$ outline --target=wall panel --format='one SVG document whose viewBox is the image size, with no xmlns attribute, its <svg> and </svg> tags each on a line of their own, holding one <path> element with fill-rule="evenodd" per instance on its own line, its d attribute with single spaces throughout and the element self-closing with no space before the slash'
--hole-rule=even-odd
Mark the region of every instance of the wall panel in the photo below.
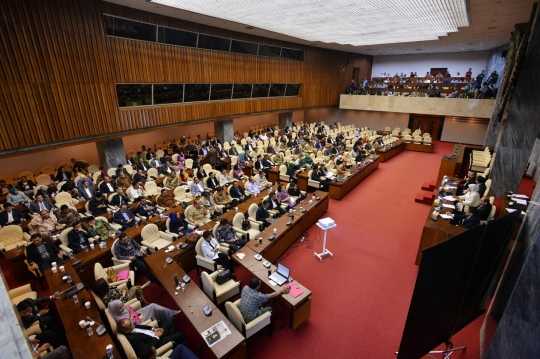
<svg viewBox="0 0 540 359">
<path fill-rule="evenodd" d="M 339 105 L 339 95 L 349 84 L 353 66 L 346 66 L 345 71 L 341 71 L 347 60 L 363 64 L 362 71 L 370 71 L 372 57 L 322 49 L 244 34 L 180 20 L 96 0 L 4 0 L 0 9 L 0 56 L 2 63 L 0 70 L 0 154 L 75 140 L 87 140 L 94 136 L 189 122 L 197 120 L 314 106 Z M 115 85 L 119 83 L 302 83 L 300 97 L 257 100 L 242 100 L 122 109 L 118 108 Z M 304 51 L 304 62 L 226 53 L 107 37 L 103 19 L 104 13 L 159 25 L 254 42 L 300 49 Z"/>
</svg>

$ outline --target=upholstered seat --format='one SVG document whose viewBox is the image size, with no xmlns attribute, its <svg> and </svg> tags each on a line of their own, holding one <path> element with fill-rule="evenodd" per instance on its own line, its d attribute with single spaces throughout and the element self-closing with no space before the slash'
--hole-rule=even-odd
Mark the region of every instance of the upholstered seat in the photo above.
<svg viewBox="0 0 540 359">
<path fill-rule="evenodd" d="M 269 335 L 272 336 L 271 316 L 271 312 L 267 312 L 256 318 L 247 324 L 245 322 L 238 308 L 241 302 L 241 298 L 234 302 L 226 302 L 225 305 L 228 317 L 237 330 L 241 332 L 243 336 L 247 339 L 262 329 L 267 326 L 269 327 Z"/>
<path fill-rule="evenodd" d="M 243 213 L 236 213 L 231 224 L 235 231 L 240 234 L 246 235 L 246 240 L 249 240 L 255 238 L 260 232 L 259 228 L 260 228 L 259 224 L 254 222 L 250 220 L 250 227 L 247 231 L 242 229 L 242 224 L 245 218 Z"/>
<path fill-rule="evenodd" d="M 226 301 L 235 296 L 240 294 L 241 286 L 241 282 L 237 282 L 232 279 L 220 285 L 216 283 L 216 279 L 219 272 L 217 271 L 210 274 L 203 272 L 201 274 L 201 288 L 208 297 L 212 300 L 215 305 L 218 305 Z"/>
<path fill-rule="evenodd" d="M 0 229 L 0 251 L 7 251 L 17 247 L 17 245 L 22 246 L 24 245 L 24 242 L 30 242 L 30 235 L 23 232 L 22 228 L 16 225 L 8 225 Z"/>
<path fill-rule="evenodd" d="M 170 245 L 174 240 L 174 236 L 159 230 L 159 228 L 154 224 L 148 224 L 142 229 L 141 234 L 142 239 L 141 244 L 148 247 L 150 254 L 158 250 Z"/>
</svg>

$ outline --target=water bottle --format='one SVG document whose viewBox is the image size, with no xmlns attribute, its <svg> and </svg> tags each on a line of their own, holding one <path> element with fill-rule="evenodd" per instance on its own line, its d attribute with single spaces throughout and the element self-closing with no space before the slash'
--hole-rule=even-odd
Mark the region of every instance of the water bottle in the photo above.
<svg viewBox="0 0 540 359">
<path fill-rule="evenodd" d="M 74 303 L 77 304 L 79 302 L 78 299 L 77 295 L 75 293 L 73 296 Z"/>
<path fill-rule="evenodd" d="M 107 356 L 108 359 L 113 359 L 113 348 L 112 344 L 110 344 L 106 346 L 106 350 Z"/>
<path fill-rule="evenodd" d="M 88 252 L 89 251 L 88 246 L 85 246 L 85 252 Z"/>
<path fill-rule="evenodd" d="M 88 336 L 92 336 L 93 335 L 93 331 L 89 323 L 86 327 L 88 335 Z"/>
<path fill-rule="evenodd" d="M 20 246 L 21 245 L 17 245 L 16 247 L 18 252 L 20 252 L 21 251 Z"/>
</svg>

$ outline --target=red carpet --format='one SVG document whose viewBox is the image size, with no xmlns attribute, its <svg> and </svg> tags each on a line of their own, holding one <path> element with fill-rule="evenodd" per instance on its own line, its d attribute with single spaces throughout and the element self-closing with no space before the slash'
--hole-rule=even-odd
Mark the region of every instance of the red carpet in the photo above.
<svg viewBox="0 0 540 359">
<path fill-rule="evenodd" d="M 278 308 L 273 308 L 278 317 L 272 338 L 265 329 L 247 341 L 248 358 L 296 358 L 370 358 L 395 358 L 393 352 L 398 350 L 418 269 L 414 262 L 423 226 L 430 207 L 414 202 L 414 197 L 424 182 L 436 179 L 442 154 L 451 152 L 453 143 L 436 142 L 434 154 L 405 151 L 384 164 L 341 201 L 331 200 L 327 216 L 335 220 L 337 227 L 328 231 L 328 249 L 334 253 L 334 258 L 325 257 L 322 263 L 312 254 L 322 249 L 322 231 L 313 226 L 305 243 L 298 242 L 283 256 L 282 261 L 292 269 L 291 276 L 313 291 L 311 318 L 294 332 L 288 328 L 288 317 Z M 456 346 L 467 345 L 467 351 L 455 354 L 453 358 L 477 359 L 479 355 L 479 331 L 483 318 L 481 317 L 456 335 L 452 340 Z M 179 315 L 178 328 L 186 332 L 189 347 L 201 358 L 212 358 L 208 349 L 199 352 L 200 337 Z M 168 307 L 175 306 L 169 296 L 160 297 L 161 287 L 154 284 L 144 292 L 147 299 Z M 532 194 L 533 180 L 525 181 L 519 193 Z M 246 272 L 237 269 L 237 277 L 245 284 L 250 278 Z M 5 270 L 5 263 L 1 260 L 2 268 L 9 285 L 18 286 Z M 136 281 L 141 284 L 145 279 L 139 274 Z M 197 278 L 194 270 L 190 277 Z M 286 324 L 281 331 L 277 327 Z"/>
</svg>

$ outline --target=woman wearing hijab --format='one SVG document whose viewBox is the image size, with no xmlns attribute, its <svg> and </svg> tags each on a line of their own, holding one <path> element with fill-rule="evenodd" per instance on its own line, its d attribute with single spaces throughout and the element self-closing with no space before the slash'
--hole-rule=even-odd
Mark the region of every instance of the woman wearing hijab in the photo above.
<svg viewBox="0 0 540 359">
<path fill-rule="evenodd" d="M 479 202 L 480 198 L 478 191 L 478 185 L 474 184 L 470 184 L 467 189 L 465 194 L 456 198 L 460 201 L 459 202 L 456 206 L 456 207 L 459 211 L 463 211 L 465 206 L 473 207 L 477 207 Z M 457 208 L 460 207 L 462 208 Z"/>
<path fill-rule="evenodd" d="M 9 202 L 15 205 L 21 204 L 23 202 L 30 202 L 30 200 L 24 193 L 13 187 L 9 189 L 9 192 L 7 196 L 7 202 Z"/>
<path fill-rule="evenodd" d="M 180 313 L 180 311 L 175 311 L 161 306 L 154 303 L 148 305 L 142 308 L 138 311 L 135 311 L 132 307 L 118 299 L 116 300 L 112 300 L 108 305 L 108 310 L 117 323 L 125 319 L 129 319 L 136 324 L 140 324 L 148 319 L 153 318 L 159 321 L 161 327 L 171 332 L 175 332 L 175 324 L 173 318 L 175 315 Z"/>
<path fill-rule="evenodd" d="M 246 160 L 245 162 L 245 154 L 246 153 L 242 152 L 238 155 L 237 164 L 238 165 L 240 170 L 243 170 Z"/>
<path fill-rule="evenodd" d="M 119 300 L 124 303 L 135 298 L 141 301 L 144 306 L 148 305 L 148 303 L 143 296 L 142 290 L 149 285 L 148 283 L 143 286 L 132 286 L 129 290 L 121 289 L 115 286 L 110 286 L 105 279 L 101 278 L 96 281 L 92 287 L 92 292 L 98 296 L 103 302 L 106 307 L 109 303 L 114 300 Z"/>
<path fill-rule="evenodd" d="M 193 229 L 189 228 L 188 229 L 188 224 L 183 215 L 179 214 L 179 212 L 175 211 L 170 214 L 169 229 L 169 231 L 180 235 L 181 236 L 183 236 L 193 231 Z"/>
</svg>

